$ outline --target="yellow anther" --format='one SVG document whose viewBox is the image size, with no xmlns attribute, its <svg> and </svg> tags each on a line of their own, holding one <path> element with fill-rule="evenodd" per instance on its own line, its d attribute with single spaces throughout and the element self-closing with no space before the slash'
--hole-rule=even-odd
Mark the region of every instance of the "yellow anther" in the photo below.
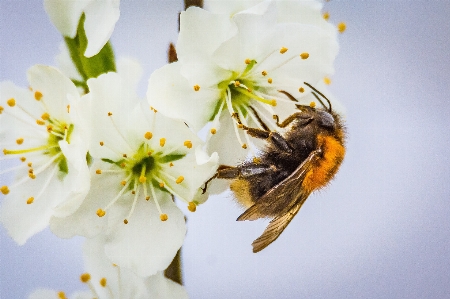
<svg viewBox="0 0 450 299">
<path fill-rule="evenodd" d="M 283 54 L 287 52 L 288 50 L 288 48 L 284 47 L 283 46 L 280 50 L 280 53 Z"/>
<path fill-rule="evenodd" d="M 167 138 L 161 138 L 160 141 L 160 146 L 163 147 L 165 145 L 166 139 Z"/>
<path fill-rule="evenodd" d="M 346 30 L 346 23 L 344 22 L 340 22 L 337 26 L 339 32 L 342 33 Z"/>
<path fill-rule="evenodd" d="M 147 153 L 148 156 L 151 156 L 152 154 L 151 150 L 150 152 L 149 150 Z"/>
<path fill-rule="evenodd" d="M 173 167 L 174 165 L 171 161 L 169 165 L 171 167 Z"/>
<path fill-rule="evenodd" d="M 70 105 L 68 105 L 66 106 L 67 110 L 67 113 L 70 113 Z"/>
<path fill-rule="evenodd" d="M 269 84 L 272 84 L 273 81 L 272 78 L 268 78 L 268 80 L 267 80 Z"/>
<path fill-rule="evenodd" d="M 330 85 L 331 83 L 331 79 L 329 77 L 325 77 L 323 80 L 325 84 Z"/>
<path fill-rule="evenodd" d="M 150 106 L 150 110 L 154 111 L 155 114 L 157 111 L 154 107 Z"/>
<path fill-rule="evenodd" d="M 29 176 L 31 179 L 35 179 L 36 177 L 37 176 L 32 173 L 30 173 Z"/>
<path fill-rule="evenodd" d="M 46 112 L 42 114 L 41 117 L 43 120 L 48 120 L 50 117 L 50 115 Z"/>
<path fill-rule="evenodd" d="M 235 87 L 239 87 L 240 86 L 240 82 L 236 80 L 235 82 L 234 80 L 234 83 Z"/>
<path fill-rule="evenodd" d="M 270 104 L 273 106 L 276 106 L 277 105 L 277 101 L 274 99 L 273 99 Z"/>
<path fill-rule="evenodd" d="M 243 149 L 247 149 L 247 145 L 244 143 L 242 146 Z"/>
<path fill-rule="evenodd" d="M 300 87 L 299 90 L 300 93 L 303 93 L 305 91 L 303 87 Z"/>
<path fill-rule="evenodd" d="M 63 291 L 59 291 L 57 294 L 59 299 L 68 299 Z"/>
<path fill-rule="evenodd" d="M 34 93 L 34 98 L 38 101 L 40 101 L 43 95 L 41 92 L 37 91 Z"/>
<path fill-rule="evenodd" d="M 32 174 L 34 170 L 31 168 L 28 170 L 29 171 L 27 172 Z"/>
<path fill-rule="evenodd" d="M 98 209 L 96 213 L 98 217 L 103 217 L 106 213 L 107 212 L 101 209 Z"/>
<path fill-rule="evenodd" d="M 22 157 L 19 159 L 23 162 L 27 161 L 26 160 L 26 157 Z"/>
<path fill-rule="evenodd" d="M 132 190 L 131 193 L 132 194 L 134 195 L 136 192 L 135 190 Z"/>
<path fill-rule="evenodd" d="M 125 186 L 127 182 L 124 180 L 122 182 L 121 180 L 121 185 Z"/>
<path fill-rule="evenodd" d="M 17 140 L 16 138 L 16 142 L 19 146 L 20 145 L 23 143 L 24 139 L 22 138 L 18 138 Z"/>
<path fill-rule="evenodd" d="M 183 176 L 179 176 L 176 180 L 176 183 L 179 184 L 183 182 L 184 181 L 184 177 Z"/>
<path fill-rule="evenodd" d="M 26 203 L 28 204 L 32 204 L 34 201 L 34 197 L 29 197 Z"/>
<path fill-rule="evenodd" d="M 15 104 L 15 99 L 13 98 L 9 99 L 7 102 L 8 106 L 13 107 L 14 107 L 16 103 Z"/>
<path fill-rule="evenodd" d="M 329 20 L 330 15 L 329 12 L 325 12 L 323 15 L 323 17 L 325 20 Z"/>
<path fill-rule="evenodd" d="M 103 143 L 105 142 L 101 141 L 99 142 L 100 146 L 103 146 L 105 144 Z"/>
<path fill-rule="evenodd" d="M 251 60 L 247 58 L 245 61 L 245 65 L 246 63 L 247 65 L 251 63 Z"/>
<path fill-rule="evenodd" d="M 188 206 L 188 210 L 191 212 L 195 212 L 196 210 L 196 204 L 193 202 L 189 202 Z"/>
<path fill-rule="evenodd" d="M 32 167 L 32 162 L 30 162 L 28 163 L 27 164 L 28 167 Z"/>
<path fill-rule="evenodd" d="M 161 188 L 164 188 L 164 182 L 160 182 L 159 185 Z"/>
<path fill-rule="evenodd" d="M 195 91 L 199 91 L 200 90 L 200 86 L 198 85 L 194 85 L 194 87 L 193 87 Z"/>
<path fill-rule="evenodd" d="M 0 189 L 1 193 L 4 193 L 2 194 L 7 195 L 10 191 L 8 187 L 6 186 L 2 186 Z"/>
<path fill-rule="evenodd" d="M 125 154 L 121 155 L 125 158 L 127 158 L 127 154 Z"/>
<path fill-rule="evenodd" d="M 47 127 L 47 131 L 50 133 L 53 129 L 53 126 L 52 125 L 48 125 Z"/>
<path fill-rule="evenodd" d="M 267 75 L 267 71 L 263 70 L 262 73 L 263 76 L 266 76 Z"/>
<path fill-rule="evenodd" d="M 186 140 L 185 142 L 184 140 L 184 146 L 185 146 L 189 149 L 193 147 L 191 146 L 193 146 L 191 141 L 190 140 Z"/>
<path fill-rule="evenodd" d="M 3 106 L 0 106 L 0 113 L 1 115 L 4 109 Z"/>
<path fill-rule="evenodd" d="M 254 163 L 257 164 L 261 163 L 261 159 L 257 157 L 254 157 L 253 160 Z"/>
<path fill-rule="evenodd" d="M 211 134 L 216 134 L 217 130 L 215 128 L 211 128 L 210 130 Z"/>
<path fill-rule="evenodd" d="M 145 198 L 147 202 L 150 198 L 150 196 L 147 196 Z"/>
<path fill-rule="evenodd" d="M 141 176 L 139 179 L 140 184 L 141 183 L 145 183 L 147 179 L 145 176 Z"/>
<path fill-rule="evenodd" d="M 108 112 L 107 116 L 108 114 L 108 116 L 112 116 L 112 112 Z"/>
<path fill-rule="evenodd" d="M 168 219 L 168 215 L 166 214 L 160 214 L 160 220 L 163 221 L 167 221 Z"/>
<path fill-rule="evenodd" d="M 84 273 L 80 275 L 80 278 L 81 282 L 86 283 L 91 279 L 91 275 L 88 273 Z"/>
<path fill-rule="evenodd" d="M 310 102 L 309 106 L 312 108 L 315 108 L 316 104 L 315 102 Z"/>
<path fill-rule="evenodd" d="M 150 132 L 146 132 L 144 135 L 145 138 L 149 140 L 150 139 L 152 138 L 153 134 Z"/>
<path fill-rule="evenodd" d="M 41 125 L 45 125 L 45 122 L 42 120 L 38 119 L 37 121 L 36 119 L 36 124 Z"/>
<path fill-rule="evenodd" d="M 96 174 L 101 174 L 103 172 L 99 169 L 97 169 L 96 172 Z"/>
<path fill-rule="evenodd" d="M 100 284 L 102 287 L 106 287 L 107 281 L 107 279 L 103 277 L 102 279 L 101 277 Z"/>
<path fill-rule="evenodd" d="M 309 58 L 309 53 L 305 52 L 300 54 L 301 59 L 303 59 L 304 60 Z"/>
<path fill-rule="evenodd" d="M 126 219 L 123 220 L 124 224 L 128 224 L 128 220 Z"/>
</svg>

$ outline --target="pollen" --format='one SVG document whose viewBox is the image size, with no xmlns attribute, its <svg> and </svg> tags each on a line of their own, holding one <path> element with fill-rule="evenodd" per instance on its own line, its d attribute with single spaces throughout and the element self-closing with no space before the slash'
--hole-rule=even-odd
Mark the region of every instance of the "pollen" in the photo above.
<svg viewBox="0 0 450 299">
<path fill-rule="evenodd" d="M 305 52 L 300 54 L 301 59 L 303 59 L 304 60 L 309 58 L 309 53 Z"/>
<path fill-rule="evenodd" d="M 191 141 L 190 140 L 186 140 L 185 142 L 184 140 L 184 146 L 185 146 L 189 149 L 193 147 L 191 146 L 193 146 Z"/>
<path fill-rule="evenodd" d="M 239 87 L 240 86 L 240 82 L 236 80 L 235 82 L 234 80 L 234 83 L 235 87 Z"/>
<path fill-rule="evenodd" d="M 253 163 L 257 164 L 261 163 L 261 159 L 257 157 L 254 157 L 253 159 Z"/>
<path fill-rule="evenodd" d="M 49 133 L 53 130 L 53 126 L 52 125 L 48 125 L 47 128 L 47 132 L 49 132 Z"/>
<path fill-rule="evenodd" d="M 37 121 L 36 119 L 36 124 L 41 125 L 45 125 L 45 122 L 42 120 L 38 119 Z"/>
<path fill-rule="evenodd" d="M 176 183 L 179 184 L 183 182 L 184 181 L 184 177 L 183 176 L 179 176 L 176 180 Z"/>
<path fill-rule="evenodd" d="M 103 146 L 105 144 L 103 143 L 105 142 L 101 141 L 99 142 L 100 146 Z"/>
<path fill-rule="evenodd" d="M 163 221 L 163 222 L 168 220 L 168 215 L 166 214 L 160 214 L 160 220 Z"/>
<path fill-rule="evenodd" d="M 200 86 L 198 85 L 194 85 L 194 87 L 193 87 L 195 91 L 199 91 L 200 90 Z"/>
<path fill-rule="evenodd" d="M 309 105 L 311 108 L 315 108 L 316 104 L 316 103 L 312 101 L 312 103 L 311 101 Z"/>
<path fill-rule="evenodd" d="M 48 120 L 50 117 L 50 115 L 46 112 L 42 114 L 41 117 L 43 120 Z"/>
<path fill-rule="evenodd" d="M 31 168 L 27 171 L 32 174 L 34 170 Z"/>
<path fill-rule="evenodd" d="M 150 110 L 154 112 L 155 113 L 158 111 L 154 108 L 155 107 L 150 106 Z"/>
<path fill-rule="evenodd" d="M 145 183 L 147 179 L 145 176 L 140 176 L 139 181 L 141 183 Z"/>
<path fill-rule="evenodd" d="M 100 281 L 100 284 L 102 287 L 106 287 L 107 283 L 107 279 L 103 277 Z"/>
<path fill-rule="evenodd" d="M 96 172 L 96 174 L 101 174 L 103 172 L 99 169 L 97 169 Z"/>
<path fill-rule="evenodd" d="M 147 196 L 145 198 L 147 202 L 150 198 L 150 196 Z"/>
<path fill-rule="evenodd" d="M 107 116 L 108 114 L 108 116 L 112 116 L 112 112 L 108 112 Z"/>
<path fill-rule="evenodd" d="M 70 113 L 70 105 L 67 105 L 66 109 L 67 107 L 67 113 Z"/>
<path fill-rule="evenodd" d="M 251 61 L 248 57 L 244 62 L 246 63 L 244 64 L 248 64 L 247 65 L 251 63 Z"/>
<path fill-rule="evenodd" d="M 8 187 L 6 186 L 2 186 L 0 189 L 1 193 L 5 195 L 7 195 L 10 191 Z"/>
<path fill-rule="evenodd" d="M 121 155 L 125 158 L 127 158 L 127 154 L 125 154 Z"/>
<path fill-rule="evenodd" d="M 331 83 L 331 79 L 329 77 L 325 77 L 323 80 L 325 84 L 330 85 Z"/>
<path fill-rule="evenodd" d="M 247 149 L 247 145 L 244 143 L 243 145 L 242 143 L 242 148 L 245 149 Z"/>
<path fill-rule="evenodd" d="M 267 75 L 267 71 L 263 70 L 262 73 L 263 76 L 266 76 Z"/>
<path fill-rule="evenodd" d="M 164 188 L 164 182 L 160 182 L 159 185 L 161 188 Z"/>
<path fill-rule="evenodd" d="M 169 165 L 171 167 L 173 167 L 174 165 L 171 161 Z"/>
<path fill-rule="evenodd" d="M 17 144 L 20 145 L 23 143 L 24 139 L 22 138 L 18 138 L 16 141 Z"/>
<path fill-rule="evenodd" d="M 107 212 L 101 209 L 98 209 L 96 213 L 98 217 L 103 217 L 106 213 Z"/>
<path fill-rule="evenodd" d="M 29 197 L 26 203 L 28 204 L 28 205 L 33 203 L 34 201 L 34 197 Z"/>
<path fill-rule="evenodd" d="M 23 162 L 27 161 L 26 160 L 26 157 L 22 157 L 19 159 Z"/>
<path fill-rule="evenodd" d="M 132 194 L 134 195 L 136 192 L 135 190 L 132 190 L 131 193 Z"/>
<path fill-rule="evenodd" d="M 288 50 L 288 48 L 284 47 L 283 46 L 280 50 L 280 53 L 283 54 L 287 52 Z"/>
<path fill-rule="evenodd" d="M 323 15 L 323 17 L 325 20 L 329 20 L 330 15 L 329 12 L 325 12 Z"/>
<path fill-rule="evenodd" d="M 148 140 L 152 138 L 153 134 L 150 132 L 146 132 L 144 135 L 144 137 Z"/>
<path fill-rule="evenodd" d="M 272 84 L 273 81 L 272 78 L 268 78 L 268 80 L 267 80 L 269 84 Z"/>
<path fill-rule="evenodd" d="M 277 105 L 277 101 L 274 99 L 272 99 L 270 105 L 275 106 Z"/>
<path fill-rule="evenodd" d="M 217 130 L 215 128 L 211 128 L 210 131 L 210 133 L 214 135 L 215 133 L 216 135 Z"/>
<path fill-rule="evenodd" d="M 126 219 L 123 220 L 124 224 L 128 224 L 128 220 Z"/>
<path fill-rule="evenodd" d="M 306 90 L 302 87 L 300 87 L 299 90 L 300 93 L 302 93 Z"/>
<path fill-rule="evenodd" d="M 65 292 L 61 291 L 60 290 L 57 294 L 59 299 L 68 299 L 65 294 Z"/>
<path fill-rule="evenodd" d="M 35 179 L 36 177 L 37 176 L 32 173 L 30 173 L 29 176 L 31 179 Z"/>
<path fill-rule="evenodd" d="M 121 185 L 125 186 L 127 182 L 124 180 L 122 182 L 121 180 Z"/>
<path fill-rule="evenodd" d="M 346 29 L 346 23 L 344 22 L 339 22 L 341 23 L 337 24 L 338 31 L 341 33 L 343 33 Z"/>
<path fill-rule="evenodd" d="M 4 109 L 3 106 L 0 106 L 0 113 L 1 115 Z"/>
<path fill-rule="evenodd" d="M 30 162 L 26 165 L 29 167 L 32 167 L 32 162 Z"/>
<path fill-rule="evenodd" d="M 90 281 L 91 277 L 92 276 L 88 273 L 84 273 L 80 275 L 80 278 L 81 282 L 86 283 L 89 281 Z"/>
<path fill-rule="evenodd" d="M 16 103 L 14 98 L 12 98 L 7 101 L 8 106 L 13 107 L 14 107 Z"/>
<path fill-rule="evenodd" d="M 42 99 L 43 95 L 41 92 L 37 91 L 34 93 L 34 98 L 38 101 L 40 101 Z"/>
<path fill-rule="evenodd" d="M 163 147 L 164 147 L 166 140 L 166 138 L 161 138 L 160 141 L 160 146 Z"/>
<path fill-rule="evenodd" d="M 189 202 L 188 206 L 188 210 L 191 212 L 195 212 L 196 210 L 196 204 L 193 202 Z"/>
</svg>

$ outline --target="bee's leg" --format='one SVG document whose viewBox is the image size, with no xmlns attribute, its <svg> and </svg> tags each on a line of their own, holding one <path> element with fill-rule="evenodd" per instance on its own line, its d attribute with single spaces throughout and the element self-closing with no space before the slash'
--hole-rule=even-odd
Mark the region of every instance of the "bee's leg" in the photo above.
<svg viewBox="0 0 450 299">
<path fill-rule="evenodd" d="M 264 139 L 276 146 L 280 151 L 288 152 L 288 153 L 292 152 L 292 149 L 288 143 L 284 138 L 282 135 L 275 131 L 267 131 L 256 128 L 249 128 L 244 126 L 244 130 L 246 130 L 249 135 L 256 138 Z"/>
<path fill-rule="evenodd" d="M 311 120 L 312 120 L 311 116 L 302 112 L 298 112 L 291 115 L 287 118 L 281 123 L 279 121 L 279 116 L 277 115 L 273 115 L 273 117 L 276 121 L 276 125 L 281 128 L 285 128 L 287 126 L 292 122 L 295 120 L 300 120 L 301 122 L 306 124 L 307 123 Z"/>
<path fill-rule="evenodd" d="M 205 193 L 207 189 L 207 185 L 214 179 L 219 177 L 219 174 L 221 174 L 221 177 L 219 178 L 230 178 L 230 179 L 234 178 L 233 175 L 234 169 L 238 169 L 236 167 L 225 165 L 219 165 L 216 173 L 211 178 L 206 181 L 204 187 L 200 189 L 202 189 L 202 194 L 204 194 Z M 225 177 L 223 176 L 228 176 L 227 175 L 231 177 Z"/>
</svg>

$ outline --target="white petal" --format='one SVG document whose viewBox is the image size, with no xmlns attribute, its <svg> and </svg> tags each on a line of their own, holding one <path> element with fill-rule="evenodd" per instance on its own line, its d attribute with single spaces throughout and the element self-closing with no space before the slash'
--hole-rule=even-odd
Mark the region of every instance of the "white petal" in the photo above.
<svg viewBox="0 0 450 299">
<path fill-rule="evenodd" d="M 180 299 L 189 298 L 187 293 L 184 287 L 177 283 L 165 277 L 162 272 L 160 272 L 151 276 L 146 279 L 146 284 L 149 296 L 148 298 L 169 299 L 175 298 Z"/>
<path fill-rule="evenodd" d="M 168 267 L 183 242 L 186 231 L 184 216 L 167 194 L 166 198 L 158 198 L 163 212 L 168 215 L 168 220 L 163 222 L 160 218 L 158 211 L 152 200 L 146 201 L 140 197 L 135 210 L 128 224 L 118 223 L 115 227 L 111 227 L 105 249 L 106 254 L 112 262 L 122 267 L 128 268 L 135 272 L 140 276 L 149 276 Z M 124 219 L 129 209 L 128 203 L 120 211 L 116 204 L 113 209 L 119 214 L 115 215 L 117 219 Z"/>
<path fill-rule="evenodd" d="M 210 89 L 205 86 L 204 88 L 200 87 L 198 91 L 194 91 L 194 86 L 189 83 L 187 79 L 180 74 L 180 68 L 181 64 L 178 62 L 166 65 L 157 70 L 151 75 L 147 92 L 147 99 L 149 104 L 165 115 L 175 118 L 184 119 L 196 131 L 200 130 L 210 119 L 214 111 L 217 101 L 220 97 L 220 91 L 217 89 Z"/>
<path fill-rule="evenodd" d="M 121 0 L 104 0 L 102 1 L 92 1 L 85 9 L 86 21 L 85 19 L 84 27 L 88 41 L 88 45 L 84 55 L 87 57 L 91 57 L 97 54 L 108 41 L 114 29 L 116 23 L 120 15 L 119 5 Z"/>
<path fill-rule="evenodd" d="M 28 296 L 28 299 L 60 299 L 60 298 L 57 291 L 49 289 L 38 289 L 36 290 Z"/>
<path fill-rule="evenodd" d="M 143 72 L 143 68 L 137 60 L 130 58 L 119 58 L 117 65 L 117 73 L 121 76 L 123 81 L 125 81 L 124 84 L 128 89 L 132 91 L 137 90 L 137 86 L 142 76 Z"/>
<path fill-rule="evenodd" d="M 62 1 L 60 0 L 44 0 L 44 7 L 50 19 L 56 28 L 60 31 L 62 35 L 72 38 L 76 36 L 77 27 L 84 8 L 93 0 Z"/>
<path fill-rule="evenodd" d="M 79 80 L 79 81 L 83 80 L 83 79 L 76 68 L 70 56 L 67 46 L 64 42 L 61 42 L 59 46 L 59 51 L 60 51 L 55 58 L 57 67 L 61 70 L 64 75 L 72 79 Z"/>
<path fill-rule="evenodd" d="M 70 117 L 67 111 L 68 100 L 66 95 L 70 94 L 74 97 L 79 97 L 78 91 L 72 81 L 55 68 L 42 65 L 35 65 L 28 70 L 27 74 L 28 80 L 33 91 L 39 91 L 43 94 L 41 101 L 43 101 L 48 109 L 50 116 L 62 121 L 70 122 Z"/>
</svg>

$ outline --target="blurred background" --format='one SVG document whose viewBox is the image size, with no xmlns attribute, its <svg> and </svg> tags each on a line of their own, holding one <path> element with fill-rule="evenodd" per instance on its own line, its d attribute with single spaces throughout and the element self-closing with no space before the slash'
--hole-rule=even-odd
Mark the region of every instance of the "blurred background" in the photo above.
<svg viewBox="0 0 450 299">
<path fill-rule="evenodd" d="M 191 298 L 450 298 L 450 121 L 449 84 L 444 77 L 450 72 L 450 18 L 450 2 L 443 0 L 411 1 L 333 1 L 324 4 L 332 23 L 347 22 L 347 31 L 339 36 L 341 48 L 335 64 L 336 72 L 332 78 L 331 91 L 347 107 L 348 153 L 337 177 L 327 189 L 311 196 L 290 225 L 276 242 L 260 253 L 253 255 L 250 244 L 265 228 L 267 221 L 235 222 L 241 212 L 228 193 L 212 198 L 194 214 L 188 214 L 188 232 L 183 250 L 184 281 Z M 60 240 L 47 230 L 33 237 L 24 246 L 17 246 L 9 237 L 4 228 L 0 226 L 0 298 L 24 298 L 35 289 L 44 287 L 64 291 L 69 294 L 76 290 L 86 290 L 79 280 L 79 275 L 84 272 L 81 251 L 82 239 Z M 55 65 L 54 59 L 62 38 L 49 21 L 39 0 L 0 0 L 0 80 L 10 80 L 26 88 L 26 70 L 35 63 Z M 137 58 L 146 70 L 138 92 L 144 97 L 148 78 L 152 71 L 166 63 L 166 50 L 169 42 L 177 42 L 177 13 L 183 9 L 182 1 L 121 1 L 121 16 L 112 37 L 112 43 L 117 57 L 126 56 Z M 0 186 L 11 178 L 2 176 Z M 0 162 L 1 169 L 8 166 Z"/>
</svg>

